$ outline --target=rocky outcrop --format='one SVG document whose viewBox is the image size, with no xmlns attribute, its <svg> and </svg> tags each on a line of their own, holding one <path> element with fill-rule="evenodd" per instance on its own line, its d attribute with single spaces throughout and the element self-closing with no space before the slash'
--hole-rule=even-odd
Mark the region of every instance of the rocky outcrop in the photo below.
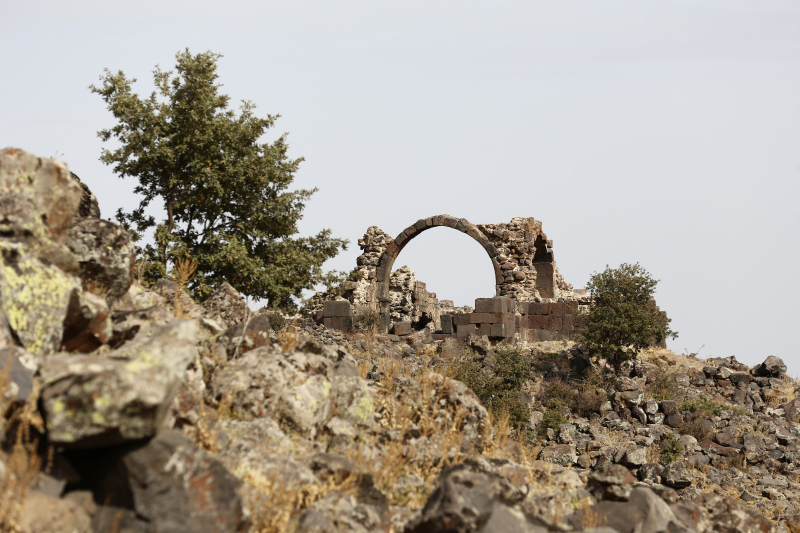
<svg viewBox="0 0 800 533">
<path fill-rule="evenodd" d="M 154 333 L 138 346 L 124 347 L 106 356 L 84 355 L 60 355 L 51 357 L 41 370 L 44 385 L 42 399 L 46 417 L 49 441 L 56 445 L 80 448 L 101 448 L 127 441 L 151 437 L 156 434 L 178 389 L 187 367 L 197 357 L 197 325 L 190 321 L 174 321 Z"/>
<path fill-rule="evenodd" d="M 110 304 L 120 299 L 129 289 L 133 281 L 135 258 L 135 247 L 128 232 L 115 224 L 98 218 L 89 217 L 80 219 L 68 229 L 64 242 L 79 263 L 79 274 L 84 286 L 91 285 L 93 290 L 104 294 L 106 301 Z"/>
</svg>

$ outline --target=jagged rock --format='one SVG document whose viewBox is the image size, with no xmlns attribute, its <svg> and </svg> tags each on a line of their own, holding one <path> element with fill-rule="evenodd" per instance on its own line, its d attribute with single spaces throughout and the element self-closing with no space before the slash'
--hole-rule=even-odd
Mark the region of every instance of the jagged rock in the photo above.
<svg viewBox="0 0 800 533">
<path fill-rule="evenodd" d="M 211 532 L 228 531 L 235 532 L 246 531 L 249 526 L 239 494 L 240 482 L 218 461 L 177 432 L 166 432 L 145 443 L 131 444 L 114 448 L 99 454 L 94 453 L 81 457 L 77 462 L 84 484 L 92 490 L 95 501 L 103 503 L 103 509 L 94 517 L 94 531 L 110 531 L 116 517 L 117 531 L 141 531 L 146 532 L 173 531 Z"/>
<path fill-rule="evenodd" d="M 0 373 L 4 372 L 7 364 L 12 364 L 8 374 L 10 380 L 8 389 L 0 392 L 5 392 L 5 398 L 0 395 L 0 404 L 2 404 L 4 399 L 22 401 L 27 400 L 31 393 L 33 386 L 33 372 L 31 368 L 25 366 L 22 361 L 28 356 L 24 350 L 16 346 L 8 345 L 4 346 L 0 345 Z"/>
<path fill-rule="evenodd" d="M 683 462 L 677 461 L 671 463 L 665 467 L 661 475 L 663 484 L 676 489 L 682 489 L 690 486 L 693 481 L 693 476 Z"/>
<path fill-rule="evenodd" d="M 113 331 L 109 308 L 103 299 L 89 292 L 73 291 L 63 325 L 64 329 L 62 343 L 62 349 L 66 351 L 87 353 L 110 341 Z"/>
<path fill-rule="evenodd" d="M 73 180 L 67 167 L 64 163 L 47 158 L 40 158 L 17 148 L 5 148 L 0 153 L 0 194 L 5 195 L 9 193 L 22 195 L 31 201 L 36 215 L 35 219 L 43 221 L 51 239 L 58 241 L 65 231 L 78 210 L 83 191 L 79 185 Z M 37 228 L 31 227 L 32 232 Z"/>
<path fill-rule="evenodd" d="M 632 467 L 638 467 L 643 465 L 647 463 L 647 449 L 643 447 L 638 447 L 626 451 L 622 460 L 622 462 L 625 466 Z"/>
<path fill-rule="evenodd" d="M 325 356 L 297 351 L 287 355 L 276 348 L 265 346 L 247 352 L 239 358 L 222 365 L 212 378 L 210 391 L 215 401 L 226 395 L 233 395 L 232 408 L 244 419 L 268 415 L 289 425 L 302 435 L 312 437 L 319 431 L 335 409 L 339 416 L 355 422 L 365 423 L 372 418 L 373 403 L 365 382 L 360 377 L 355 363 L 350 360 L 335 362 Z"/>
<path fill-rule="evenodd" d="M 81 506 L 72 501 L 45 494 L 36 490 L 32 490 L 27 495 L 23 503 L 20 519 L 21 532 L 26 533 L 92 533 L 91 519 Z"/>
<path fill-rule="evenodd" d="M 577 461 L 576 446 L 573 444 L 551 444 L 543 449 L 540 455 L 541 460 L 561 466 L 571 466 Z"/>
<path fill-rule="evenodd" d="M 778 378 L 783 377 L 786 373 L 787 367 L 783 360 L 780 358 L 771 355 L 766 358 L 765 361 L 753 369 L 753 375 L 758 376 L 773 377 Z"/>
<path fill-rule="evenodd" d="M 63 333 L 63 326 L 73 294 L 79 287 L 77 280 L 56 267 L 47 265 L 36 258 L 25 253 L 23 248 L 18 245 L 11 245 L 0 243 L 0 307 L 16 337 L 27 351 L 35 356 L 40 364 L 43 355 L 60 350 Z"/>
<path fill-rule="evenodd" d="M 594 516 L 594 521 L 610 528 L 619 533 L 675 533 L 689 530 L 676 516 L 667 504 L 651 490 L 645 487 L 638 487 L 631 492 L 630 499 L 626 502 L 603 501 L 589 507 Z M 569 521 L 574 527 L 579 529 L 586 510 L 582 510 L 572 516 Z"/>
<path fill-rule="evenodd" d="M 78 215 L 81 217 L 91 217 L 100 218 L 101 214 L 98 201 L 96 197 L 89 188 L 74 172 L 70 172 L 71 177 L 81 188 L 82 194 L 78 210 Z"/>
<path fill-rule="evenodd" d="M 698 531 L 756 533 L 768 533 L 775 530 L 773 524 L 762 515 L 733 498 L 710 494 L 702 494 L 697 498 L 689 501 L 684 500 L 670 506 L 674 513 L 687 526 Z"/>
<path fill-rule="evenodd" d="M 105 299 L 110 304 L 124 296 L 132 284 L 135 264 L 135 248 L 128 231 L 114 223 L 97 218 L 87 217 L 78 220 L 66 233 L 64 242 L 73 253 L 79 264 L 79 274 L 85 286 L 95 291 L 105 293 Z"/>
<path fill-rule="evenodd" d="M 227 327 L 239 323 L 246 318 L 248 311 L 247 305 L 241 295 L 228 283 L 224 282 L 216 290 L 202 305 L 210 316 L 220 317 Z"/>
<path fill-rule="evenodd" d="M 615 464 L 600 467 L 590 474 L 588 480 L 588 488 L 598 499 L 621 500 L 626 500 L 630 497 L 631 491 L 636 480 L 627 468 L 621 465 Z"/>
<path fill-rule="evenodd" d="M 82 355 L 60 355 L 49 358 L 41 370 L 44 386 L 42 397 L 50 443 L 58 445 L 83 448 L 97 448 L 132 440 L 153 436 L 164 418 L 188 366 L 196 357 L 197 326 L 195 322 L 176 320 L 156 331 L 137 346 L 127 346 L 105 357 Z"/>
<path fill-rule="evenodd" d="M 406 533 L 429 533 L 449 531 L 466 532 L 498 532 L 502 531 L 539 532 L 547 531 L 541 525 L 512 508 L 526 497 L 506 479 L 499 476 L 475 471 L 464 465 L 457 465 L 442 472 L 437 481 L 437 487 L 428 499 L 419 517 L 406 527 Z"/>
</svg>

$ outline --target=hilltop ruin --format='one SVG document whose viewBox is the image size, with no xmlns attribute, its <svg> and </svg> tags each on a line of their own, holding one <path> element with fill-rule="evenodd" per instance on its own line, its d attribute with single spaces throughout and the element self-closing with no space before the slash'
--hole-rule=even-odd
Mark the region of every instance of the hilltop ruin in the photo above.
<svg viewBox="0 0 800 533">
<path fill-rule="evenodd" d="M 554 258 L 553 243 L 543 231 L 541 222 L 531 217 L 517 217 L 506 223 L 474 224 L 465 219 L 446 215 L 439 215 L 418 220 L 393 239 L 376 226 L 370 227 L 358 243 L 362 251 L 340 294 L 318 295 L 315 307 L 316 319 L 331 328 L 348 331 L 353 328 L 354 320 L 369 313 L 379 313 L 382 330 L 402 336 L 424 328 L 439 336 L 485 335 L 495 339 L 542 340 L 557 340 L 570 337 L 582 325 L 576 312 L 579 305 L 588 303 L 587 291 L 574 289 L 559 272 Z M 403 249 L 419 234 L 433 227 L 448 227 L 469 235 L 482 246 L 493 266 L 496 291 L 494 297 L 476 299 L 475 307 L 455 308 L 450 300 L 439 301 L 423 282 L 416 280 L 411 269 L 403 267 L 392 273 L 393 265 Z"/>
</svg>

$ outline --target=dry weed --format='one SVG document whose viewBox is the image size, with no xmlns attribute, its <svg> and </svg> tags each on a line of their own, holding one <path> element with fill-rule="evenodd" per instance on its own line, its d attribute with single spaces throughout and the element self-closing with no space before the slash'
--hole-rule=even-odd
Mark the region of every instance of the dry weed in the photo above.
<svg viewBox="0 0 800 533">
<path fill-rule="evenodd" d="M 23 505 L 29 490 L 37 479 L 41 465 L 41 459 L 37 453 L 38 440 L 31 435 L 31 428 L 43 429 L 43 422 L 36 408 L 36 401 L 38 397 L 38 387 L 34 387 L 34 391 L 28 401 L 11 416 L 2 429 L 4 436 L 12 427 L 15 431 L 10 452 L 0 451 L 0 463 L 4 472 L 0 477 L 0 531 L 17 532 L 22 530 L 19 521 Z M 9 352 L 5 366 L 0 372 L 0 417 L 7 416 L 12 402 L 9 393 L 11 380 L 9 376 L 13 354 Z"/>
<path fill-rule="evenodd" d="M 581 523 L 582 529 L 586 530 L 599 528 L 607 526 L 605 517 L 595 510 L 589 505 L 584 505 L 581 517 Z"/>
<path fill-rule="evenodd" d="M 284 353 L 289 354 L 293 353 L 297 347 L 299 342 L 299 331 L 296 325 L 296 319 L 292 319 L 291 323 L 280 330 L 276 334 L 280 347 Z"/>
</svg>

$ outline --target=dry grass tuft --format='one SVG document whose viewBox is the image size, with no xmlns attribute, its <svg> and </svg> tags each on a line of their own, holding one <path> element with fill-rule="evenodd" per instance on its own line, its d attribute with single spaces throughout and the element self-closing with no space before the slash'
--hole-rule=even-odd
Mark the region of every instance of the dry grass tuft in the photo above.
<svg viewBox="0 0 800 533">
<path fill-rule="evenodd" d="M 583 530 L 594 529 L 607 526 L 605 518 L 597 511 L 593 509 L 589 504 L 583 507 L 581 518 L 581 526 Z"/>
<path fill-rule="evenodd" d="M 276 335 L 280 346 L 283 352 L 287 354 L 293 353 L 297 347 L 299 342 L 299 331 L 296 325 L 296 319 L 293 319 L 291 323 L 280 330 Z"/>
<path fill-rule="evenodd" d="M 14 432 L 13 441 L 10 452 L 0 451 L 0 512 L 0 531 L 17 532 L 22 531 L 19 520 L 24 502 L 31 487 L 37 480 L 41 465 L 41 459 L 37 453 L 38 440 L 31 435 L 31 427 L 42 429 L 43 424 L 36 408 L 36 400 L 39 392 L 37 386 L 28 401 L 13 413 L 2 429 L 6 437 L 13 426 Z M 9 416 L 12 400 L 9 393 L 11 386 L 9 375 L 13 356 L 9 351 L 5 366 L 0 373 L 0 417 Z"/>
</svg>

